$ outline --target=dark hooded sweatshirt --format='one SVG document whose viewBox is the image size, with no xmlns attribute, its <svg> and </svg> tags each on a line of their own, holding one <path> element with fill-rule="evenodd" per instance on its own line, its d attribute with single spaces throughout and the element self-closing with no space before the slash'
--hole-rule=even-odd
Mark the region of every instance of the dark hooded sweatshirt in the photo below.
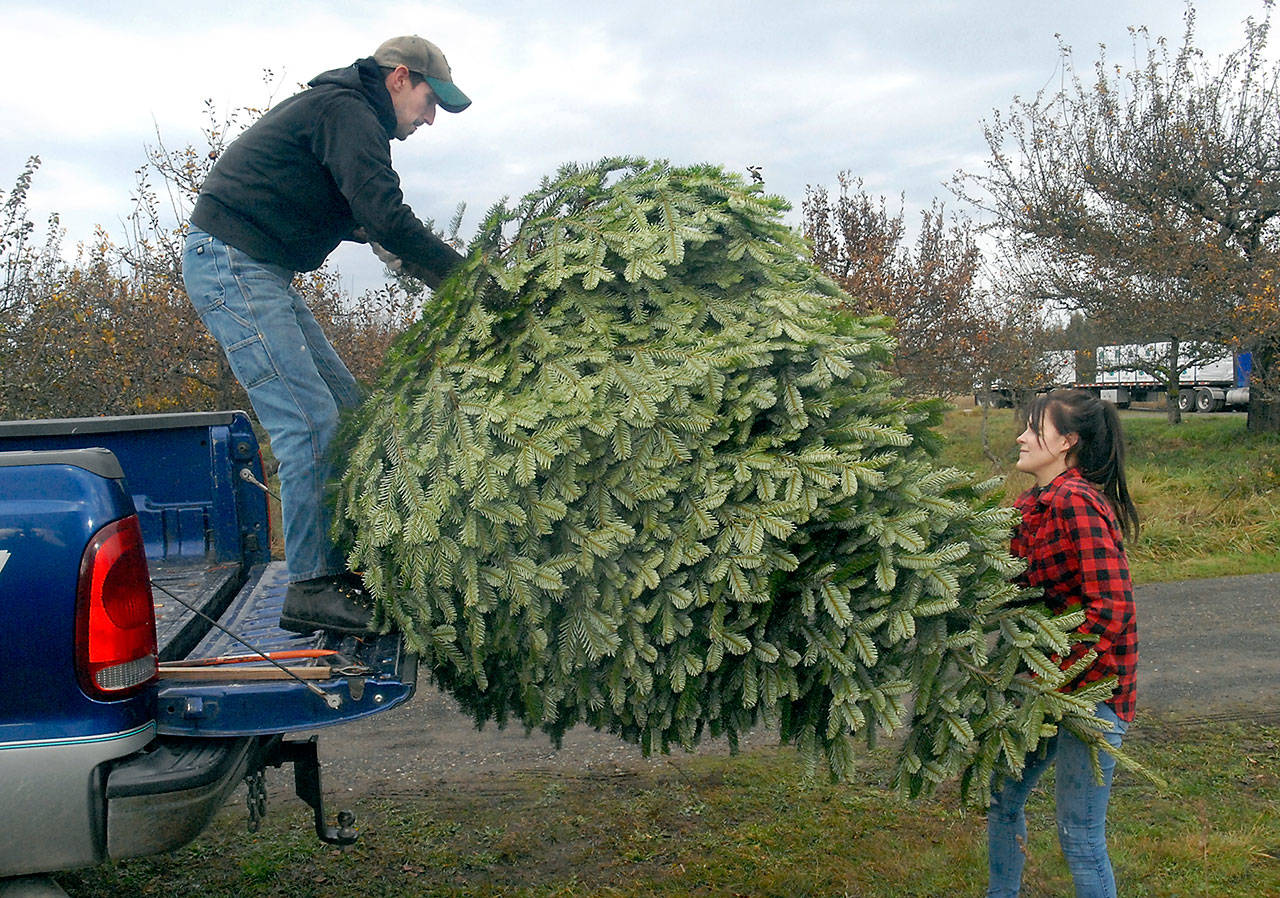
<svg viewBox="0 0 1280 898">
<path fill-rule="evenodd" d="M 396 115 L 380 69 L 370 57 L 344 68 L 325 72 L 308 83 L 310 88 L 279 103 L 227 147 L 206 179 L 192 215 L 192 224 L 261 261 L 296 271 L 315 270 L 341 241 L 352 238 L 354 228 L 362 226 L 370 238 L 407 262 L 441 279 L 459 262 L 459 255 L 426 227 L 407 206 L 391 163 L 390 142 L 396 130 Z"/>
</svg>

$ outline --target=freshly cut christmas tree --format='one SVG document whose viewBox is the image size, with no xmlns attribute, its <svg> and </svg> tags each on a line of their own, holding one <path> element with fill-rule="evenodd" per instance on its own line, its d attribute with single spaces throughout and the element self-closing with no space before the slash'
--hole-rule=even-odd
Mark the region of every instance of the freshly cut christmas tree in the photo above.
<svg viewBox="0 0 1280 898">
<path fill-rule="evenodd" d="M 377 389 L 348 424 L 343 441 L 350 462 L 337 494 L 338 535 L 377 601 L 376 621 L 402 630 L 436 680 L 482 722 L 512 718 L 557 737 L 579 722 L 614 732 L 649 749 L 692 748 L 705 734 L 729 738 L 763 724 L 841 777 L 852 771 L 851 737 L 908 727 L 899 769 L 900 786 L 916 795 L 957 774 L 973 800 L 983 801 L 993 774 L 1018 774 L 1026 754 L 1060 722 L 1085 733 L 1107 682 L 1070 696 L 1054 691 L 1067 677 L 1052 661 L 1083 617 L 1051 618 L 1009 583 L 1020 568 L 1006 552 L 1014 513 L 985 496 L 991 485 L 934 461 L 939 405 L 902 401 L 882 367 L 894 348 L 883 321 L 850 315 L 846 296 L 810 263 L 805 242 L 781 221 L 787 204 L 719 168 L 616 159 L 563 170 L 513 208 L 501 204 L 488 215 L 462 269 L 443 286 L 419 322 L 397 341 Z"/>
</svg>

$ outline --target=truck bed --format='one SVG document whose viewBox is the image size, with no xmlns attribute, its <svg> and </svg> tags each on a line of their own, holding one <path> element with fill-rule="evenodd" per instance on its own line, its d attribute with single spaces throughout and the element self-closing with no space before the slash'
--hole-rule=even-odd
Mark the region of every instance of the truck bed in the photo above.
<svg viewBox="0 0 1280 898">
<path fill-rule="evenodd" d="M 238 592 L 243 573 L 240 563 L 227 562 L 204 564 L 177 563 L 166 561 L 152 561 L 149 565 L 154 588 L 159 659 L 163 663 L 182 659 L 190 655 L 209 629 L 209 624 L 198 615 L 196 610 L 217 620 Z"/>
<path fill-rule="evenodd" d="M 416 677 L 416 658 L 403 652 L 400 636 L 392 635 L 364 640 L 292 633 L 276 627 L 287 586 L 285 563 L 271 560 L 267 506 L 261 483 L 265 476 L 252 427 L 243 412 L 229 411 L 0 423 L 0 451 L 109 450 L 118 461 L 144 537 L 155 602 L 161 675 L 157 717 L 159 733 L 195 736 L 240 736 L 290 733 L 340 723 L 393 707 L 412 696 Z M 325 658 L 287 662 L 297 679 L 264 661 L 176 672 L 172 665 L 192 666 L 193 659 L 308 649 L 334 651 Z"/>
</svg>

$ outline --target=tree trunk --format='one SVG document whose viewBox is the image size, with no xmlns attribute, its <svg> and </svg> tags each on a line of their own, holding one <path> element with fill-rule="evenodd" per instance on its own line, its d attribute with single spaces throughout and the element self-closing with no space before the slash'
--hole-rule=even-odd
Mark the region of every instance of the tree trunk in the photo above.
<svg viewBox="0 0 1280 898">
<path fill-rule="evenodd" d="M 1180 342 L 1175 335 L 1170 341 L 1169 355 L 1165 372 L 1167 376 L 1166 383 L 1166 399 L 1167 423 L 1172 426 L 1181 424 L 1180 393 L 1179 383 L 1181 374 L 1180 361 Z"/>
<path fill-rule="evenodd" d="M 1014 391 L 1013 402 L 1013 415 L 1016 422 L 1026 422 L 1031 404 L 1037 398 L 1037 393 L 1034 389 L 1022 388 L 1018 388 Z"/>
<path fill-rule="evenodd" d="M 1250 399 L 1248 408 L 1247 431 L 1254 434 L 1269 433 L 1280 433 L 1280 397 L 1273 394 L 1264 394 L 1261 388 L 1255 384 L 1250 385 Z"/>
<path fill-rule="evenodd" d="M 1280 433 L 1280 390 L 1275 389 L 1280 383 L 1280 362 L 1275 353 L 1265 348 L 1255 346 L 1252 353 L 1252 368 L 1249 378 L 1250 399 L 1248 409 L 1247 430 L 1251 433 Z"/>
<path fill-rule="evenodd" d="M 981 404 L 980 410 L 981 416 L 980 430 L 982 450 L 984 455 L 992 464 L 994 469 L 1000 469 L 1003 465 L 1003 460 L 992 451 L 990 443 L 990 431 L 989 427 L 991 402 Z"/>
</svg>

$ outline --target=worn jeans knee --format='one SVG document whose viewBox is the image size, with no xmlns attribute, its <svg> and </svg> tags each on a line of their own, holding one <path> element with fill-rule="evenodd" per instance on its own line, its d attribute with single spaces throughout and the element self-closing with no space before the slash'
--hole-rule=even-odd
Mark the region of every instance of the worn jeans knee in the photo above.
<svg viewBox="0 0 1280 898">
<path fill-rule="evenodd" d="M 1106 839 L 1106 820 L 1115 762 L 1114 755 L 1100 750 L 1098 758 L 1102 773 L 1102 782 L 1096 778 L 1090 750 L 1087 744 L 1072 735 L 1065 733 L 1060 736 L 1056 767 L 1055 794 L 1059 843 L 1072 875 L 1077 898 L 1115 898 L 1116 887 Z M 1099 704 L 1095 715 L 1109 722 L 1113 728 L 1105 734 L 1106 743 L 1116 748 L 1120 747 L 1127 724 L 1119 719 L 1107 704 Z"/>
<path fill-rule="evenodd" d="M 993 795 L 987 818 L 989 878 L 988 898 L 1015 898 L 1019 893 L 1026 856 L 1027 829 L 1024 806 L 1046 769 L 1053 761 L 1056 743 L 1052 741 L 1046 748 L 1045 755 L 1028 757 L 1021 779 L 1007 781 Z"/>
</svg>

